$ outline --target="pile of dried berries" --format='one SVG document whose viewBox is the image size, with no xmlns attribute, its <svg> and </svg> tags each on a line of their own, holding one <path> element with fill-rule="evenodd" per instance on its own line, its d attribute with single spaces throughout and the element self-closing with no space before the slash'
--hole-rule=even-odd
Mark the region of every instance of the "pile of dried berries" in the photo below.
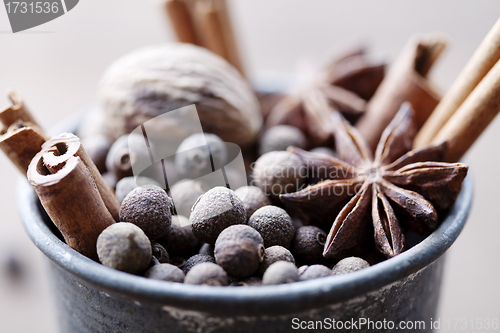
<svg viewBox="0 0 500 333">
<path fill-rule="evenodd" d="M 119 180 L 116 184 L 116 193 L 121 203 L 120 221 L 104 230 L 98 240 L 97 247 L 99 259 L 106 266 L 153 279 L 190 284 L 221 286 L 251 286 L 290 283 L 357 271 L 405 251 L 405 232 L 429 233 L 437 227 L 439 214 L 446 211 L 455 201 L 467 171 L 465 164 L 438 162 L 446 147 L 441 145 L 410 152 L 415 132 L 412 128 L 413 111 L 409 105 L 404 105 L 383 134 L 374 157 L 354 128 L 337 113 L 332 116 L 336 149 L 317 147 L 308 152 L 292 145 L 284 150 L 290 142 L 305 148 L 304 137 L 279 136 L 275 134 L 297 131 L 282 127 L 264 134 L 260 142 L 262 154 L 254 164 L 251 180 L 255 186 L 243 186 L 235 191 L 221 186 L 210 189 L 200 180 L 180 180 L 169 189 L 179 201 L 175 203 L 155 180 L 144 177 L 130 177 L 130 162 L 122 156 L 133 157 L 135 151 L 125 152 L 115 147 L 123 146 L 124 138 L 111 145 L 107 160 L 120 162 L 107 164 Z M 176 173 L 185 177 L 199 177 L 211 158 L 221 165 L 225 164 L 226 152 L 215 147 L 211 149 L 197 148 L 175 163 Z M 196 147 L 204 138 L 190 137 L 183 144 Z M 211 133 L 206 142 L 214 145 L 223 141 Z M 96 158 L 102 161 L 105 147 L 99 147 Z"/>
</svg>

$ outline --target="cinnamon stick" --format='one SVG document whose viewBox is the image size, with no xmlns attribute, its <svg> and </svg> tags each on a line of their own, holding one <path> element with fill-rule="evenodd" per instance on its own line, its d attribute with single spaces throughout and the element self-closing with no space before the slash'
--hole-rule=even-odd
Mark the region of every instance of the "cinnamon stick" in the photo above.
<svg viewBox="0 0 500 333">
<path fill-rule="evenodd" d="M 414 147 L 419 148 L 429 144 L 439 131 L 445 124 L 473 90 L 500 58 L 500 18 L 489 32 L 450 88 L 417 135 L 414 142 Z"/>
<path fill-rule="evenodd" d="M 227 47 L 228 57 L 228 61 L 245 77 L 245 73 L 240 55 L 239 50 L 233 28 L 226 0 L 220 0 L 220 7 L 219 9 L 222 27 L 223 27 L 224 39 Z"/>
<path fill-rule="evenodd" d="M 194 21 L 198 34 L 201 45 L 222 57 L 230 63 L 243 74 L 243 70 L 236 44 L 233 31 L 226 5 L 224 0 L 199 0 L 193 2 L 193 13 Z"/>
<path fill-rule="evenodd" d="M 46 141 L 48 137 L 40 127 L 25 104 L 20 94 L 14 91 L 9 91 L 8 96 L 12 103 L 12 105 L 0 111 L 0 123 L 3 124 L 3 128 L 0 132 L 0 148 L 16 166 L 25 176 L 31 159 L 40 151 L 42 144 Z"/>
<path fill-rule="evenodd" d="M 368 104 L 366 113 L 358 122 L 356 126 L 366 139 L 370 148 L 374 150 L 383 131 L 394 117 L 403 102 L 409 101 L 415 111 L 415 119 L 417 130 L 421 127 L 439 102 L 440 96 L 426 77 L 430 69 L 445 48 L 446 42 L 442 36 L 431 34 L 424 36 L 413 36 L 409 41 L 391 68 L 373 97 Z"/>
<path fill-rule="evenodd" d="M 40 151 L 33 159 L 28 168 L 28 179 L 38 195 L 43 206 L 53 222 L 61 232 L 67 244 L 73 249 L 94 260 L 98 261 L 96 246 L 98 236 L 104 229 L 115 222 L 105 205 L 98 190 L 90 171 L 80 157 L 71 156 L 53 173 L 44 166 L 44 156 L 48 156 L 46 151 Z"/>
<path fill-rule="evenodd" d="M 178 41 L 184 43 L 189 43 L 197 45 L 200 45 L 195 28 L 192 15 L 189 9 L 188 4 L 185 0 L 167 0 L 165 3 L 165 9 L 169 18 L 175 33 Z"/>
<path fill-rule="evenodd" d="M 456 162 L 462 157 L 483 131 L 499 112 L 500 108 L 500 59 L 480 82 L 436 135 L 432 141 L 432 143 L 447 141 L 448 149 L 444 159 L 449 162 Z"/>
<path fill-rule="evenodd" d="M 66 164 L 68 159 L 74 156 L 80 158 L 88 170 L 96 185 L 100 195 L 107 209 L 111 214 L 115 221 L 119 221 L 119 213 L 120 205 L 116 197 L 111 189 L 106 183 L 92 160 L 85 150 L 79 138 L 73 134 L 69 133 L 63 133 L 49 140 L 42 145 L 42 151 L 45 152 L 43 161 L 46 168 L 52 173 L 57 173 Z"/>
</svg>

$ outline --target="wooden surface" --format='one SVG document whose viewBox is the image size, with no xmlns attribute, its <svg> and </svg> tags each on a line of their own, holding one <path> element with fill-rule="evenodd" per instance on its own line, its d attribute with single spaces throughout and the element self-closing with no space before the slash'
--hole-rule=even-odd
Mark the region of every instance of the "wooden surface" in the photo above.
<svg viewBox="0 0 500 333">
<path fill-rule="evenodd" d="M 500 15 L 500 2 L 493 0 L 458 2 L 453 0 L 408 2 L 394 0 L 345 2 L 322 0 L 311 2 L 302 0 L 250 1 L 230 1 L 234 16 L 235 33 L 243 38 L 239 44 L 247 73 L 292 72 L 303 55 L 317 60 L 330 51 L 367 40 L 376 55 L 391 61 L 395 58 L 411 34 L 418 32 L 442 31 L 450 35 L 451 45 L 429 75 L 443 92 L 453 81 Z M 165 19 L 162 5 L 154 1 L 128 1 L 110 0 L 104 2 L 82 1 L 67 14 L 42 26 L 17 34 L 11 34 L 4 6 L 0 6 L 0 46 L 10 52 L 0 52 L 0 91 L 1 97 L 9 86 L 20 91 L 42 126 L 49 128 L 70 114 L 93 103 L 100 75 L 109 63 L 124 53 L 144 45 L 175 40 Z M 496 118 L 467 156 L 475 182 L 475 194 L 472 214 L 463 232 L 448 254 L 439 313 L 442 322 L 456 318 L 500 318 L 500 267 L 494 254 L 500 253 L 500 225 L 497 212 L 500 177 L 497 170 L 500 160 L 497 144 L 500 139 L 500 119 Z M 28 238 L 21 225 L 16 211 L 15 192 L 18 171 L 4 156 L 0 155 L 0 313 L 0 332 L 55 333 L 55 317 L 41 254 Z M 25 272 L 22 278 L 9 279 L 5 262 L 13 254 Z M 7 104 L 7 99 L 0 97 L 0 104 Z"/>
</svg>

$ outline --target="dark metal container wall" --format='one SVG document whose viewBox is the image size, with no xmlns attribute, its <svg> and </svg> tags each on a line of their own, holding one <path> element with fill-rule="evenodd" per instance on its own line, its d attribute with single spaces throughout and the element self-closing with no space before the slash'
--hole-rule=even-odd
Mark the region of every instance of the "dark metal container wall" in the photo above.
<svg viewBox="0 0 500 333">
<path fill-rule="evenodd" d="M 253 287 L 214 287 L 186 285 L 152 280 L 110 269 L 83 256 L 70 248 L 57 237 L 34 192 L 25 180 L 20 181 L 18 191 L 19 210 L 27 232 L 35 244 L 49 258 L 52 289 L 57 307 L 60 332 L 291 332 L 300 327 L 307 328 L 312 320 L 315 328 L 328 329 L 333 323 L 338 329 L 341 321 L 345 332 L 372 332 L 377 321 L 386 322 L 385 327 L 374 329 L 379 332 L 398 332 L 398 325 L 404 321 L 424 321 L 413 325 L 420 325 L 420 329 L 411 330 L 424 332 L 431 331 L 430 320 L 435 317 L 439 295 L 445 252 L 457 238 L 467 219 L 472 199 L 472 181 L 470 176 L 465 179 L 462 190 L 455 204 L 439 228 L 423 241 L 400 255 L 368 268 L 349 274 L 284 285 Z M 353 323 L 358 323 L 354 327 L 345 329 Z"/>
</svg>

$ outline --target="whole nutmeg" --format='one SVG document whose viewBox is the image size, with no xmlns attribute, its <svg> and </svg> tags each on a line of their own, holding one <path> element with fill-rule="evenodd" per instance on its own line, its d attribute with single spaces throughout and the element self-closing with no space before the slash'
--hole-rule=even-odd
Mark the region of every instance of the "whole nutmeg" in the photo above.
<svg viewBox="0 0 500 333">
<path fill-rule="evenodd" d="M 255 163 L 252 171 L 252 175 L 256 186 L 262 189 L 266 195 L 277 199 L 280 194 L 294 192 L 302 188 L 306 183 L 307 171 L 302 160 L 297 155 L 287 151 L 273 151 L 260 156 Z"/>
<path fill-rule="evenodd" d="M 185 274 L 186 274 L 195 266 L 202 263 L 216 263 L 215 257 L 211 256 L 202 254 L 196 254 L 186 260 L 182 268 Z"/>
<path fill-rule="evenodd" d="M 152 279 L 159 280 L 181 283 L 185 282 L 184 281 L 185 275 L 182 270 L 175 266 L 167 263 L 163 263 L 161 264 L 153 266 L 144 273 L 144 277 Z"/>
<path fill-rule="evenodd" d="M 184 216 L 175 215 L 177 216 L 172 216 L 172 221 L 168 234 L 157 240 L 172 256 L 188 257 L 198 250 L 199 242 L 192 232 L 188 219 Z"/>
<path fill-rule="evenodd" d="M 255 229 L 245 225 L 233 225 L 221 232 L 215 244 L 215 257 L 216 261 L 230 276 L 241 279 L 248 277 L 255 273 L 263 259 L 265 250 L 262 237 Z"/>
<path fill-rule="evenodd" d="M 320 278 L 323 277 L 331 276 L 332 275 L 332 271 L 327 267 L 323 265 L 315 264 L 317 265 L 306 266 L 308 265 L 301 266 L 298 271 L 299 271 L 299 276 L 301 281 L 303 281 Z"/>
<path fill-rule="evenodd" d="M 212 173 L 212 165 L 215 169 L 219 169 L 224 166 L 228 153 L 225 143 L 216 135 L 207 133 L 195 133 L 185 139 L 179 146 L 175 155 L 175 166 L 178 173 L 184 177 L 194 179 Z"/>
<path fill-rule="evenodd" d="M 202 263 L 192 268 L 186 275 L 184 282 L 187 284 L 199 285 L 222 286 L 228 286 L 228 278 L 227 274 L 222 267 L 216 264 L 212 263 Z"/>
<path fill-rule="evenodd" d="M 150 239 L 155 240 L 164 236 L 168 233 L 172 220 L 171 209 L 173 206 L 172 202 L 164 190 L 156 186 L 147 186 L 145 187 L 139 187 L 133 190 L 127 195 L 123 201 L 119 212 L 120 220 L 132 223 L 141 228 Z"/>
<path fill-rule="evenodd" d="M 265 285 L 271 285 L 291 283 L 299 281 L 299 275 L 297 267 L 293 263 L 285 261 L 278 261 L 269 266 L 269 267 L 265 272 L 262 279 L 262 283 Z"/>
<path fill-rule="evenodd" d="M 285 210 L 276 206 L 269 205 L 258 209 L 258 210 L 253 213 L 248 222 L 249 226 L 257 230 L 261 235 L 264 240 L 264 245 L 266 248 L 271 246 L 278 245 L 285 247 L 289 247 L 295 231 L 291 218 Z"/>
<path fill-rule="evenodd" d="M 182 179 L 173 185 L 170 189 L 170 193 L 176 209 L 178 215 L 189 217 L 190 216 L 192 207 L 198 198 L 206 192 L 205 185 L 200 181 L 196 180 Z"/>
<path fill-rule="evenodd" d="M 364 259 L 357 257 L 349 257 L 341 260 L 332 268 L 332 275 L 337 275 L 344 274 L 356 271 L 370 266 L 368 262 L 367 263 Z"/>
<path fill-rule="evenodd" d="M 99 86 L 99 96 L 100 106 L 105 114 L 110 132 L 118 136 L 130 132 L 148 120 L 181 107 L 195 104 L 203 129 L 207 132 L 217 134 L 222 140 L 244 146 L 254 142 L 263 122 L 258 101 L 250 86 L 243 78 L 238 71 L 223 59 L 206 49 L 189 44 L 172 43 L 145 47 L 132 52 L 115 61 L 104 73 Z M 178 124 L 184 121 L 173 112 L 167 117 L 157 118 L 147 131 L 148 138 L 154 141 L 171 142 L 188 136 L 190 128 Z"/>
<path fill-rule="evenodd" d="M 125 197 L 134 189 L 138 187 L 141 187 L 145 185 L 154 185 L 160 187 L 160 184 L 156 181 L 148 177 L 138 176 L 139 177 L 130 176 L 120 179 L 116 184 L 115 194 L 119 202 L 122 203 Z"/>
<path fill-rule="evenodd" d="M 291 252 L 287 249 L 281 246 L 277 245 L 276 246 L 272 246 L 265 249 L 264 257 L 259 267 L 258 271 L 259 275 L 263 275 L 269 266 L 276 262 L 281 261 L 287 261 L 295 264 L 295 260 Z"/>
<path fill-rule="evenodd" d="M 253 213 L 258 209 L 264 206 L 272 204 L 269 199 L 261 189 L 255 186 L 243 186 L 235 190 L 236 195 L 240 198 L 244 205 L 247 215 L 247 221 Z"/>
<path fill-rule="evenodd" d="M 275 151 L 282 151 L 286 150 L 290 146 L 294 146 L 303 149 L 305 149 L 307 145 L 307 139 L 305 135 L 297 128 L 293 126 L 287 125 L 278 125 L 272 127 L 265 131 L 259 140 L 259 147 L 258 151 L 260 156 L 268 152 Z"/>
<path fill-rule="evenodd" d="M 202 242 L 211 244 L 215 244 L 216 239 L 223 230 L 232 225 L 246 223 L 246 212 L 243 204 L 234 191 L 224 187 L 215 187 L 210 190 L 201 196 L 193 206 L 189 220 L 192 225 L 193 234 Z"/>
<path fill-rule="evenodd" d="M 102 231 L 97 240 L 97 251 L 99 260 L 104 265 L 122 271 L 134 274 L 140 273 L 148 267 L 151 261 L 152 255 L 151 243 L 143 231 L 138 227 L 132 223 L 120 222 L 111 225 Z"/>
<path fill-rule="evenodd" d="M 311 264 L 317 263 L 324 259 L 322 255 L 327 236 L 325 232 L 321 229 L 315 226 L 302 226 L 296 230 L 295 236 L 292 242 L 292 251 L 296 259 L 302 263 Z"/>
</svg>

